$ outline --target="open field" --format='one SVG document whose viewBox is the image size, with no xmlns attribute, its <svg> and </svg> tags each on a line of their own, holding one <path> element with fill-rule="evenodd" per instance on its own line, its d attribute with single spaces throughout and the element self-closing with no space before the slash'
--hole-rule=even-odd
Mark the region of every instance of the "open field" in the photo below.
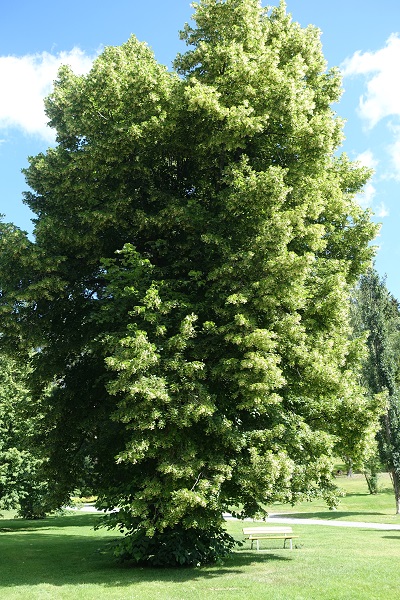
<svg viewBox="0 0 400 600">
<path fill-rule="evenodd" d="M 250 551 L 248 543 L 239 549 L 223 564 L 214 567 L 182 570 L 129 568 L 115 564 L 109 554 L 110 546 L 117 535 L 112 532 L 92 530 L 99 515 L 73 512 L 62 516 L 56 516 L 34 522 L 8 518 L 0 519 L 0 597 L 4 600 L 86 600 L 175 599 L 184 600 L 199 599 L 316 600 L 397 600 L 400 583 L 400 531 L 392 531 L 308 525 L 294 525 L 293 529 L 300 536 L 293 551 L 282 549 L 281 539 L 264 543 L 262 552 Z M 400 523 L 400 517 L 393 515 L 393 501 L 391 489 L 371 498 L 364 489 L 362 478 L 356 476 L 350 480 L 343 478 L 343 487 L 348 487 L 350 493 L 343 501 L 338 511 L 328 511 L 319 503 L 311 503 L 294 508 L 274 506 L 276 512 L 282 510 L 299 513 L 304 516 L 367 521 Z M 242 523 L 230 520 L 226 526 L 238 539 L 242 539 Z"/>
</svg>

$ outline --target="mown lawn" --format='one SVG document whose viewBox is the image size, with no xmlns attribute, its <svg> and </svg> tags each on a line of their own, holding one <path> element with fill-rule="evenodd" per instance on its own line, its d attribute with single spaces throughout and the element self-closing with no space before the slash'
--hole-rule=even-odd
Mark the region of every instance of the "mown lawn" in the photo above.
<svg viewBox="0 0 400 600">
<path fill-rule="evenodd" d="M 93 527 L 99 517 L 93 514 L 71 513 L 60 517 L 56 516 L 35 522 L 3 518 L 0 522 L 0 598 L 6 600 L 52 600 L 65 599 L 72 600 L 189 599 L 212 600 L 217 598 L 270 600 L 390 600 L 398 598 L 400 586 L 400 531 L 391 531 L 308 525 L 293 525 L 299 538 L 293 551 L 283 549 L 279 540 L 264 544 L 262 552 L 250 551 L 248 543 L 238 550 L 224 564 L 208 568 L 186 569 L 148 569 L 123 567 L 114 563 L 109 552 L 117 534 L 102 530 L 94 531 Z M 342 482 L 353 489 L 345 500 L 345 516 L 364 521 L 377 521 L 385 516 L 400 524 L 400 518 L 393 516 L 391 491 L 382 492 L 375 500 L 363 491 L 361 478 Z M 341 511 L 320 510 L 311 503 L 292 510 L 304 514 L 305 506 L 310 510 L 309 515 L 315 517 L 320 513 L 335 519 Z M 229 521 L 226 527 L 241 540 L 242 523 Z"/>
<path fill-rule="evenodd" d="M 277 503 L 268 507 L 269 513 L 290 513 L 290 516 L 306 518 L 334 520 L 361 521 L 379 523 L 400 524 L 400 516 L 395 514 L 395 503 L 392 485 L 388 474 L 381 473 L 378 480 L 380 492 L 376 495 L 370 495 L 365 479 L 362 474 L 355 474 L 349 478 L 345 475 L 338 476 L 334 482 L 346 493 L 336 510 L 330 511 L 322 500 L 301 503 L 293 507 Z"/>
</svg>

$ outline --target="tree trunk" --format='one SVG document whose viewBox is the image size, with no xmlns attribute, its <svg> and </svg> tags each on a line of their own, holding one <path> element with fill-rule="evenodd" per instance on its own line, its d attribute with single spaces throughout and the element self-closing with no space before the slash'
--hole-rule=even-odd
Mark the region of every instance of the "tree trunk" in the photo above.
<svg viewBox="0 0 400 600">
<path fill-rule="evenodd" d="M 378 474 L 373 472 L 371 473 L 364 472 L 364 475 L 367 483 L 368 489 L 370 494 L 375 495 L 378 493 Z"/>
<path fill-rule="evenodd" d="M 344 461 L 346 465 L 347 471 L 347 477 L 352 477 L 353 473 L 353 462 L 351 458 L 349 457 L 344 457 Z"/>
<path fill-rule="evenodd" d="M 400 478 L 399 474 L 395 471 L 394 470 L 390 472 L 390 476 L 392 481 L 394 491 L 396 506 L 396 514 L 400 514 Z"/>
</svg>

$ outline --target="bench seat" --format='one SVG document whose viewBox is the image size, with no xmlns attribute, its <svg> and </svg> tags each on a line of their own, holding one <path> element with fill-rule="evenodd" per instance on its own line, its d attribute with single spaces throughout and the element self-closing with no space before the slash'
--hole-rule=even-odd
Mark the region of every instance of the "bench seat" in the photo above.
<svg viewBox="0 0 400 600">
<path fill-rule="evenodd" d="M 294 535 L 291 527 L 247 527 L 243 529 L 243 533 L 246 537 L 251 543 L 251 548 L 252 550 L 254 541 L 256 541 L 257 550 L 259 550 L 259 540 L 266 539 L 284 539 L 284 549 L 286 546 L 286 541 L 288 540 L 290 545 L 290 549 L 294 548 L 291 541 L 299 536 Z"/>
</svg>

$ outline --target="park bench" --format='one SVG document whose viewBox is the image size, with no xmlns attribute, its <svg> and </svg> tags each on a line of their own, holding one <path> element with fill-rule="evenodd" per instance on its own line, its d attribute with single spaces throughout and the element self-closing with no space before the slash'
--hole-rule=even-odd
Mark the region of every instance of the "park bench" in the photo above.
<svg viewBox="0 0 400 600">
<path fill-rule="evenodd" d="M 293 535 L 292 527 L 277 527 L 251 527 L 243 528 L 243 533 L 251 543 L 251 548 L 252 550 L 254 541 L 256 541 L 257 550 L 259 550 L 259 540 L 264 539 L 284 539 L 284 549 L 286 546 L 286 541 L 289 540 L 290 544 L 290 549 L 294 548 L 291 541 L 299 536 Z"/>
</svg>

